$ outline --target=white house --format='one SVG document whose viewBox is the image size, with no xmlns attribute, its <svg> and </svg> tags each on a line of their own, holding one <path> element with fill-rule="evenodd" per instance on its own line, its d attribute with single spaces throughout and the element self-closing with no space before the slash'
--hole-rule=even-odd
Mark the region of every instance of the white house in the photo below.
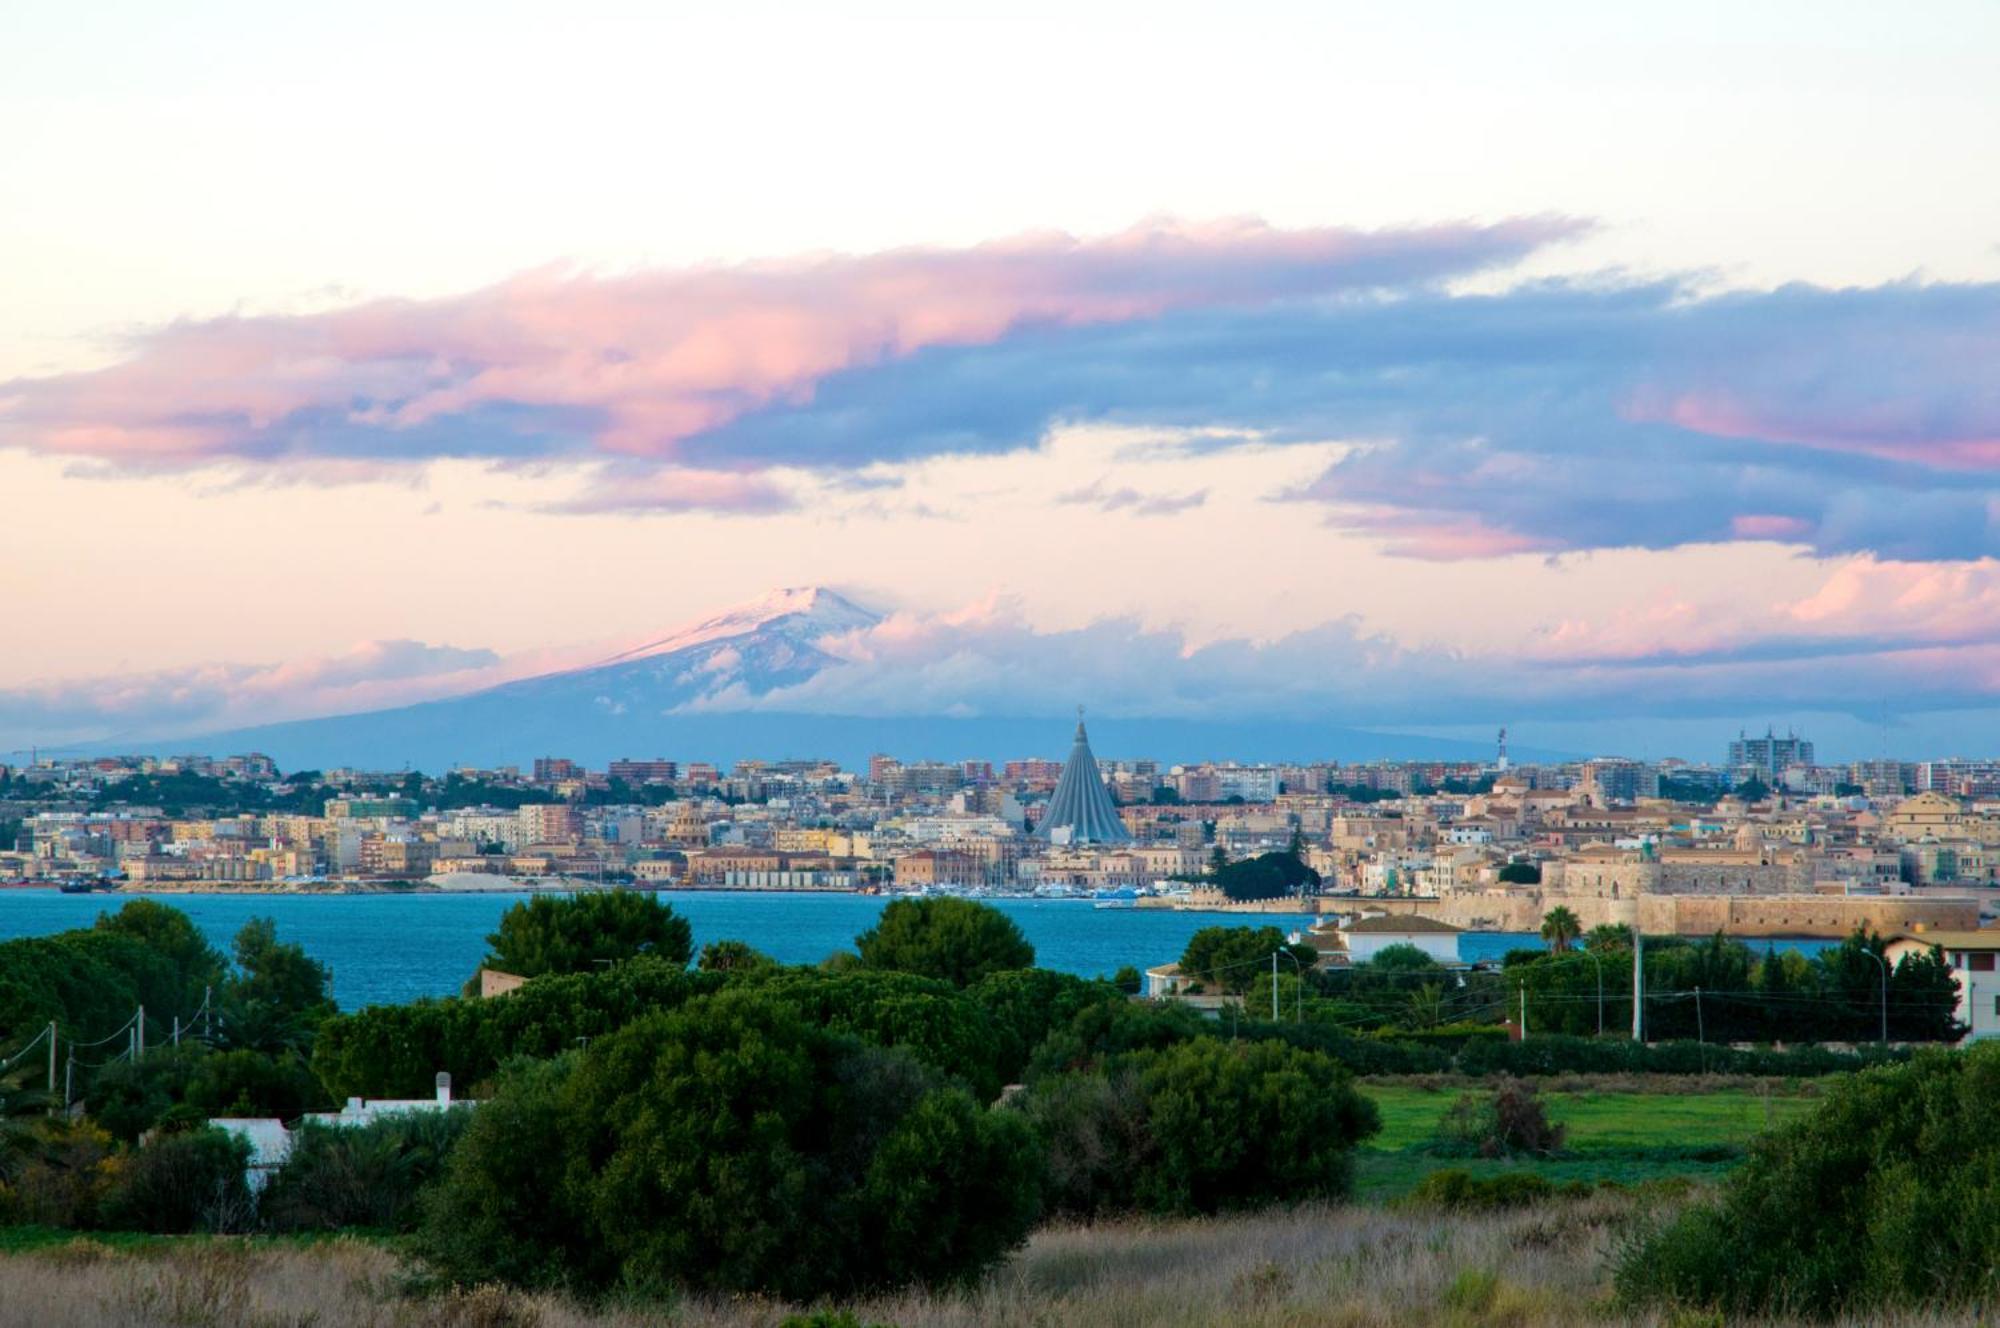
<svg viewBox="0 0 2000 1328">
<path fill-rule="evenodd" d="M 1971 1029 L 1965 1040 L 1969 1042 L 2000 1035 L 2000 928 L 1971 931 L 1933 931 L 1900 934 L 1888 941 L 1884 951 L 1891 968 L 1907 955 L 1928 953 L 1933 947 L 1941 948 L 1960 988 L 1956 1018 Z"/>
<path fill-rule="evenodd" d="M 1384 949 L 1394 946 L 1414 946 L 1440 964 L 1451 965 L 1461 962 L 1458 942 L 1462 929 L 1441 921 L 1417 915 L 1373 913 L 1332 924 L 1325 922 L 1316 925 L 1304 939 L 1321 952 L 1323 962 L 1357 964 L 1370 962 Z"/>
<path fill-rule="evenodd" d="M 249 1142 L 251 1154 L 246 1178 L 253 1193 L 260 1191 L 289 1156 L 295 1135 L 278 1118 L 209 1118 L 208 1124 Z M 441 1071 L 436 1077 L 436 1093 L 432 1099 L 379 1099 L 349 1098 L 340 1112 L 310 1113 L 301 1119 L 324 1125 L 340 1127 L 364 1126 L 384 1116 L 402 1113 L 449 1110 L 453 1105 L 450 1074 Z"/>
</svg>

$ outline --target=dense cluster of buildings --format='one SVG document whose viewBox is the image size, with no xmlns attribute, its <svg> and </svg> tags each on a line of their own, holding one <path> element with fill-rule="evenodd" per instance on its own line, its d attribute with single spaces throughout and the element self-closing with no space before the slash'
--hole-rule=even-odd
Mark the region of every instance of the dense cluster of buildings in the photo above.
<svg viewBox="0 0 2000 1328">
<path fill-rule="evenodd" d="M 859 772 L 818 760 L 741 761 L 729 769 L 665 759 L 616 760 L 600 771 L 552 756 L 523 769 L 459 770 L 442 777 L 336 770 L 286 777 L 267 757 L 55 759 L 0 770 L 0 881 L 92 880 L 148 888 L 374 888 L 411 881 L 447 889 L 593 881 L 659 888 L 955 890 L 998 893 L 1131 894 L 1146 902 L 1223 903 L 1204 878 L 1216 862 L 1293 849 L 1321 875 L 1325 895 L 1379 897 L 1454 926 L 1524 931 L 1560 902 L 1585 921 L 1634 921 L 1650 930 L 1815 934 L 1868 925 L 1976 926 L 1981 900 L 2000 885 L 2000 762 L 1960 760 L 1814 765 L 1812 744 L 1794 735 L 1737 738 L 1722 765 L 1604 759 L 1511 767 L 1507 761 L 1287 765 L 1096 760 L 1079 720 L 1068 760 L 905 762 L 881 755 Z M 166 809 L 143 800 L 171 776 L 197 776 L 216 806 Z"/>
</svg>

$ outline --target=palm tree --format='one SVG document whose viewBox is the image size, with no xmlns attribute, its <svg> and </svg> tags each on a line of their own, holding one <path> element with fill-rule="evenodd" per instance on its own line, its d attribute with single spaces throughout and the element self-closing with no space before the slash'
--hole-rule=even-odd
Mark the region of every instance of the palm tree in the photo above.
<svg viewBox="0 0 2000 1328">
<path fill-rule="evenodd" d="M 1582 931 L 1579 919 L 1571 910 L 1564 906 L 1558 906 L 1546 914 L 1540 930 L 1541 938 L 1550 943 L 1553 952 L 1566 953 Z"/>
</svg>

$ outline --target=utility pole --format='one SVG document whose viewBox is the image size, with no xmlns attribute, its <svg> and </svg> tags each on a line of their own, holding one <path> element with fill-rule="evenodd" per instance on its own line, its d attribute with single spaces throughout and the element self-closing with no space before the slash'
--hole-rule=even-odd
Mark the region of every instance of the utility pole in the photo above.
<svg viewBox="0 0 2000 1328">
<path fill-rule="evenodd" d="M 1702 996 L 1701 988 L 1697 985 L 1694 989 L 1697 1017 L 1698 1042 L 1705 1043 L 1705 1023 L 1703 1015 Z"/>
<path fill-rule="evenodd" d="M 212 986 L 204 986 L 204 1000 L 202 1009 L 203 1023 L 203 1037 L 205 1041 L 211 1039 Z"/>
<path fill-rule="evenodd" d="M 67 1116 L 72 1099 L 72 1090 L 74 1059 L 74 1054 L 72 1050 L 65 1064 L 64 1081 L 64 1092 L 63 1103 L 65 1116 Z"/>
<path fill-rule="evenodd" d="M 1888 1041 L 1888 995 L 1889 969 L 1885 959 L 1864 945 L 1861 951 L 1875 961 L 1882 970 L 1880 1040 L 1884 1046 Z"/>
<path fill-rule="evenodd" d="M 57 1021 L 52 1019 L 49 1025 L 49 1042 L 47 1072 L 47 1091 L 52 1099 L 54 1093 L 57 1052 L 56 1048 L 58 1029 Z"/>
<path fill-rule="evenodd" d="M 1643 936 L 1635 924 L 1633 955 L 1633 993 L 1632 1036 L 1634 1041 L 1644 1043 L 1643 1007 L 1644 993 L 1643 954 Z"/>
<path fill-rule="evenodd" d="M 1519 987 L 1520 999 L 1520 1040 L 1525 1041 L 1528 1029 L 1527 1018 L 1527 996 L 1524 980 Z"/>
<path fill-rule="evenodd" d="M 139 1005 L 135 1018 L 135 1059 L 143 1059 L 145 1052 L 145 1029 L 144 1025 L 145 1015 L 144 1006 Z"/>
<path fill-rule="evenodd" d="M 180 1040 L 180 1018 L 177 1013 L 173 1018 L 171 1037 L 172 1044 L 177 1050 Z"/>
<path fill-rule="evenodd" d="M 1272 995 L 1272 1022 L 1279 1022 L 1278 983 L 1278 951 L 1274 950 L 1271 957 Z"/>
</svg>

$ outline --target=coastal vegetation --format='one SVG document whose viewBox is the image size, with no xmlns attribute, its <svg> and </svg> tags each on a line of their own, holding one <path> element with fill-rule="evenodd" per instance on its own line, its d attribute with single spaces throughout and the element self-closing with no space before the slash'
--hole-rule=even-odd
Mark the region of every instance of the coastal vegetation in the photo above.
<svg viewBox="0 0 2000 1328">
<path fill-rule="evenodd" d="M 539 895 L 508 907 L 488 941 L 490 950 L 481 966 L 522 977 L 575 973 L 642 957 L 656 958 L 676 966 L 686 966 L 693 952 L 690 924 L 650 893 L 599 891 L 571 896 Z"/>
<path fill-rule="evenodd" d="M 1899 1304 L 1974 1305 L 1984 1285 L 1962 1277 L 1925 1292 L 1916 1234 L 1979 1207 L 1996 1059 L 1890 1047 L 1722 1045 L 1738 1028 L 1856 1029 L 1871 1009 L 1859 965 L 1874 969 L 1895 1029 L 1955 1036 L 1930 957 L 1877 966 L 1862 935 L 1810 962 L 1716 942 L 1647 942 L 1648 1019 L 1668 1029 L 1693 984 L 1704 988 L 1694 1039 L 1644 1043 L 1594 1035 L 1598 978 L 1631 939 L 1609 929 L 1471 973 L 1445 970 L 1411 945 L 1329 972 L 1273 928 L 1204 929 L 1181 963 L 1224 1007 L 1132 1000 L 1127 985 L 1041 970 L 1011 920 L 970 900 L 898 901 L 846 952 L 815 966 L 786 966 L 729 937 L 696 948 L 686 921 L 648 895 L 545 897 L 509 912 L 488 943 L 529 980 L 510 994 L 333 1011 L 324 967 L 256 921 L 219 952 L 175 909 L 136 900 L 87 929 L 0 946 L 0 1238 L 10 1287 L 109 1278 L 99 1297 L 156 1296 L 189 1266 L 253 1303 L 265 1271 L 295 1259 L 402 1267 L 401 1293 L 375 1285 L 315 1322 L 582 1322 L 666 1302 L 687 1322 L 854 1322 L 1091 1321 L 1113 1285 L 1146 1304 L 1186 1276 L 1135 1251 L 1233 1244 L 1248 1231 L 1278 1243 L 1219 1287 L 1195 1279 L 1177 1322 L 1284 1322 L 1304 1289 L 1354 1298 L 1351 1262 L 1396 1262 L 1391 1231 L 1421 1230 L 1474 1258 L 1440 1282 L 1414 1273 L 1403 1322 L 1664 1322 L 1683 1313 L 1838 1316 Z M 243 1139 L 208 1126 L 216 1116 L 297 1117 L 351 1096 L 427 1098 L 440 1069 L 477 1105 L 292 1131 L 290 1151 L 253 1193 Z M 68 1097 L 50 1098 L 34 1039 L 47 1018 L 95 1038 L 104 1063 L 68 1063 Z M 1788 1247 L 1761 1206 L 1773 1193 L 1797 1199 Z M 270 1241 L 344 1235 L 379 1243 L 293 1249 Z M 138 1003 L 181 1039 L 133 1036 Z M 1544 1244 L 1534 1256 L 1495 1253 L 1498 1232 Z M 1774 1250 L 1768 1259 L 1725 1259 L 1746 1240 Z M 1573 1298 L 1545 1297 L 1538 1258 Z M 1952 1257 L 1991 1264 L 1981 1235 Z M 1526 994 L 1530 1036 L 1507 1036 Z M 1969 1168 L 1955 1181 L 1937 1141 Z"/>
</svg>

